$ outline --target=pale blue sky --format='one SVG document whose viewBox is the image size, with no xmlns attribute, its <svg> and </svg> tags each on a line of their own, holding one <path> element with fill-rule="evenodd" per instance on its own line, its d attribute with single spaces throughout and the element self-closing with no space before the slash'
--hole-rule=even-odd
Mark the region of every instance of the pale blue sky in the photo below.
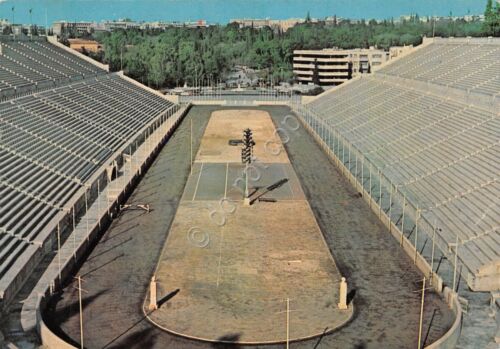
<svg viewBox="0 0 500 349">
<path fill-rule="evenodd" d="M 447 15 L 452 11 L 454 15 L 463 15 L 468 13 L 477 14 L 483 13 L 486 0 L 303 0 L 0 0 L 0 18 L 6 18 L 12 20 L 11 6 L 15 6 L 15 22 L 29 23 L 30 19 L 28 12 L 29 8 L 33 8 L 33 23 L 45 24 L 46 13 L 49 24 L 55 20 L 65 19 L 71 21 L 83 20 L 100 21 L 104 19 L 115 19 L 128 17 L 137 20 L 155 21 L 153 20 L 182 21 L 204 19 L 210 22 L 226 23 L 232 18 L 264 18 L 269 17 L 278 19 L 296 17 L 304 17 L 309 10 L 312 17 L 322 18 L 334 15 L 352 18 L 383 18 L 398 17 L 403 14 L 417 13 L 421 15 Z"/>
</svg>

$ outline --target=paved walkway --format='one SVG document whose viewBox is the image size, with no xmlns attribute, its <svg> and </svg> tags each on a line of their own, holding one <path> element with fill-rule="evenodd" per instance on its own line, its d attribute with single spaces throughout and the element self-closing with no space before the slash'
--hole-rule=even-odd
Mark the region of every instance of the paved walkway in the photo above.
<svg viewBox="0 0 500 349">
<path fill-rule="evenodd" d="M 304 342 L 292 343 L 291 348 L 416 348 L 420 301 L 418 290 L 422 277 L 410 260 L 362 200 L 337 170 L 304 129 L 300 128 L 287 145 L 288 154 L 330 247 L 342 274 L 347 275 L 356 305 L 356 310 L 353 321 L 333 334 Z M 129 202 L 136 203 L 148 201 L 154 211 L 149 214 L 141 211 L 127 211 L 116 220 L 92 252 L 80 271 L 85 280 L 84 287 L 87 291 L 84 297 L 85 341 L 88 348 L 234 348 L 242 346 L 200 343 L 174 336 L 152 326 L 143 316 L 141 310 L 144 295 L 148 287 L 147 278 L 152 274 L 184 188 L 189 171 L 189 123 L 184 121 L 143 180 Z M 69 284 L 46 318 L 51 319 L 54 327 L 63 335 L 75 342 L 79 339 L 78 307 L 77 291 Z M 436 308 L 432 330 L 427 345 L 441 335 L 451 323 L 450 313 L 437 296 L 428 292 L 425 307 L 424 335 L 427 331 L 429 321 Z M 213 107 L 198 107 L 191 110 L 191 115 L 197 115 L 194 130 L 200 138 Z M 286 108 L 272 108 L 275 121 L 288 113 Z M 283 348 L 279 345 L 264 348 Z M 140 233 L 147 230 L 149 235 Z M 163 195 L 155 195 L 160 190 Z"/>
</svg>

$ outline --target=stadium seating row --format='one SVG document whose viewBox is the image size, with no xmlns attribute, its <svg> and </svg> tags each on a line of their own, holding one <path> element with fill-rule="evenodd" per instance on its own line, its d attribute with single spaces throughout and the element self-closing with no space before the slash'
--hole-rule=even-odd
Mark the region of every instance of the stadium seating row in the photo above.
<svg viewBox="0 0 500 349">
<path fill-rule="evenodd" d="M 437 40 L 423 47 L 404 59 L 396 61 L 381 69 L 377 73 L 398 76 L 404 78 L 429 82 L 477 93 L 489 95 L 500 95 L 500 74 L 498 70 L 498 58 L 500 54 L 500 46 L 494 40 L 484 39 L 476 39 L 468 41 Z"/>
<path fill-rule="evenodd" d="M 171 108 L 173 104 L 165 99 L 125 80 L 115 74 L 106 74 L 89 78 L 53 89 L 10 100 L 0 104 L 0 193 L 0 281 L 22 256 L 33 251 L 30 246 L 51 219 L 60 211 L 67 210 L 64 206 L 95 172 L 108 161 L 109 157 L 146 125 L 161 113 Z M 41 68 L 36 72 L 41 75 L 49 72 L 49 67 Z M 69 69 L 60 67 L 59 72 L 70 73 Z M 34 69 L 34 63 L 26 69 Z M 58 55 L 52 52 L 51 57 Z"/>
<path fill-rule="evenodd" d="M 57 85 L 70 79 L 90 77 L 106 73 L 105 71 L 90 63 L 73 56 L 69 53 L 43 40 L 23 41 L 14 41 L 3 39 L 0 43 L 1 48 L 0 53 L 0 91 L 9 89 L 14 91 L 18 90 L 22 87 L 35 86 L 43 82 L 51 82 Z"/>
<path fill-rule="evenodd" d="M 416 200 L 415 204 L 422 209 L 422 217 L 430 219 L 431 212 L 440 218 L 439 236 L 451 245 L 458 238 L 460 242 L 459 255 L 469 269 L 476 273 L 482 266 L 500 262 L 500 210 L 500 185 L 499 181 L 500 167 L 500 116 L 498 112 L 463 103 L 454 99 L 405 86 L 404 82 L 398 83 L 385 80 L 382 74 L 375 73 L 340 87 L 333 93 L 327 93 L 306 106 L 323 119 L 331 129 L 339 133 L 369 160 L 379 168 L 401 191 Z M 460 45 L 441 46 L 430 46 L 433 56 L 447 55 L 451 51 L 457 50 Z M 400 63 L 398 69 L 406 71 L 407 65 Z M 420 61 L 414 59 L 409 55 L 409 61 Z M 419 50 L 418 55 L 426 53 Z"/>
</svg>

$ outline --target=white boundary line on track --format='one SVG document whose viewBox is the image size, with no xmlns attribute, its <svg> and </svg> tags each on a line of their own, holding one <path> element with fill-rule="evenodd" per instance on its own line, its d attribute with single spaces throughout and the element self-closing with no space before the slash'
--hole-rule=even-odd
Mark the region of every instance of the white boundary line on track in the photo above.
<svg viewBox="0 0 500 349">
<path fill-rule="evenodd" d="M 228 168 L 229 164 L 230 163 L 226 162 L 226 175 L 225 182 L 224 195 L 224 199 L 227 199 L 227 190 L 228 174 Z"/>
<path fill-rule="evenodd" d="M 221 238 L 219 252 L 218 268 L 217 279 L 217 283 L 216 281 L 217 288 L 218 288 L 220 280 L 221 262 L 222 256 L 222 248 L 224 236 L 224 227 L 222 227 L 221 230 Z"/>
<path fill-rule="evenodd" d="M 202 172 L 204 163 L 202 161 L 199 175 L 196 185 L 195 189 L 192 200 L 193 202 L 196 196 L 199 184 L 201 177 Z"/>
</svg>

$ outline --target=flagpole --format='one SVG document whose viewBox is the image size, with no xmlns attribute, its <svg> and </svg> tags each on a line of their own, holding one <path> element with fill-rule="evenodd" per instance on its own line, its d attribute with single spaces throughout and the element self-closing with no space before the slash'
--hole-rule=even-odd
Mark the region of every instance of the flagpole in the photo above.
<svg viewBox="0 0 500 349">
<path fill-rule="evenodd" d="M 15 38 L 14 26 L 15 22 L 15 8 L 16 7 L 12 6 L 12 19 L 11 30 L 12 34 L 14 37 Z"/>
<path fill-rule="evenodd" d="M 33 26 L 32 17 L 32 8 L 29 9 L 30 21 L 30 26 L 29 33 L 31 37 L 32 35 Z"/>
</svg>

